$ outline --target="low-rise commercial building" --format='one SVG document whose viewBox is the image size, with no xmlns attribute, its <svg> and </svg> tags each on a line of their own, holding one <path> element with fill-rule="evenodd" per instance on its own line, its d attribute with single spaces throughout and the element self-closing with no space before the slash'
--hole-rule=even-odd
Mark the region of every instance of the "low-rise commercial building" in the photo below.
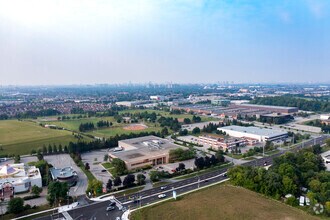
<svg viewBox="0 0 330 220">
<path fill-rule="evenodd" d="M 145 167 L 149 165 L 153 166 L 161 164 L 165 164 L 169 162 L 169 154 L 170 150 L 180 148 L 180 146 L 172 143 L 166 139 L 161 138 L 154 136 L 147 136 L 143 137 L 135 138 L 119 141 L 118 140 L 118 145 L 123 151 L 114 151 L 109 153 L 109 159 L 118 158 L 124 161 L 128 170 L 130 170 Z"/>
<path fill-rule="evenodd" d="M 11 194 L 25 192 L 30 191 L 31 187 L 35 185 L 42 188 L 42 178 L 39 169 L 34 166 L 28 166 L 23 163 L 18 164 L 7 164 L 0 167 L 0 198 L 7 198 Z"/>
<path fill-rule="evenodd" d="M 260 142 L 273 141 L 282 140 L 287 138 L 288 136 L 287 132 L 283 131 L 265 128 L 256 127 L 252 126 L 248 127 L 239 126 L 231 125 L 233 126 L 229 126 L 218 128 L 219 131 L 226 132 L 229 136 L 241 138 L 249 138 L 257 140 Z"/>
<path fill-rule="evenodd" d="M 74 171 L 72 167 L 68 167 L 60 168 L 53 167 L 49 169 L 53 180 L 55 181 L 64 182 L 68 183 L 69 186 L 71 186 L 75 185 L 78 179 L 78 176 L 76 171 Z"/>
<path fill-rule="evenodd" d="M 248 143 L 245 139 L 239 138 L 223 138 L 207 135 L 202 135 L 204 136 L 199 136 L 198 140 L 198 144 L 202 144 L 202 145 L 206 144 L 215 150 L 230 150 L 235 147 L 241 147 L 247 145 Z"/>
</svg>

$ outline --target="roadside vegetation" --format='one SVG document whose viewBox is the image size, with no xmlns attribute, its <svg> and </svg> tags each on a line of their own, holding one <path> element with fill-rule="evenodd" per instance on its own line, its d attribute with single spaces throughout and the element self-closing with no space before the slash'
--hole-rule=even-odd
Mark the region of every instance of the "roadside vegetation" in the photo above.
<svg viewBox="0 0 330 220">
<path fill-rule="evenodd" d="M 275 159 L 271 167 L 267 170 L 261 167 L 240 166 L 236 166 L 227 171 L 231 181 L 234 185 L 241 186 L 273 198 L 277 200 L 281 200 L 292 206 L 298 206 L 299 204 L 297 197 L 302 196 L 306 196 L 310 201 L 310 205 L 305 208 L 312 214 L 314 213 L 313 207 L 318 203 L 323 205 L 325 211 L 323 215 L 330 216 L 330 173 L 326 171 L 322 158 L 317 154 L 321 153 L 321 148 L 318 144 L 311 148 L 302 150 L 294 154 L 295 153 L 288 152 L 281 156 Z"/>
</svg>

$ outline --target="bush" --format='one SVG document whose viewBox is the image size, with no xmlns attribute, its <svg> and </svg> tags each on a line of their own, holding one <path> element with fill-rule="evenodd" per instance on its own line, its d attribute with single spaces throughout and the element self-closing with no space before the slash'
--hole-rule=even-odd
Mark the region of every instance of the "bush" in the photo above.
<svg viewBox="0 0 330 220">
<path fill-rule="evenodd" d="M 23 200 L 29 200 L 41 197 L 38 195 L 30 195 L 28 196 L 23 197 Z"/>
<path fill-rule="evenodd" d="M 298 204 L 299 204 L 297 199 L 293 196 L 291 197 L 290 197 L 286 200 L 286 204 L 293 206 L 298 206 Z"/>
<path fill-rule="evenodd" d="M 23 210 L 24 212 L 24 200 L 22 198 L 18 197 L 14 198 L 12 198 L 8 203 L 8 207 L 7 209 L 9 213 L 12 213 L 17 214 L 22 212 Z"/>
</svg>

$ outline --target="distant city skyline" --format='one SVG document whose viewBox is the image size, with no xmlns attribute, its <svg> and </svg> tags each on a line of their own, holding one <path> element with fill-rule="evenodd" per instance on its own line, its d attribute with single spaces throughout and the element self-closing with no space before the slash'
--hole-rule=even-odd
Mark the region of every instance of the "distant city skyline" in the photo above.
<svg viewBox="0 0 330 220">
<path fill-rule="evenodd" d="M 84 1 L 63 0 L 59 1 L 41 0 L 0 0 L 0 85 L 63 85 L 131 83 L 214 83 L 226 81 L 237 83 L 330 83 L 330 0 L 267 1 L 181 0 L 175 1 L 133 0 L 129 1 L 119 0 L 106 1 L 96 0 Z"/>
</svg>

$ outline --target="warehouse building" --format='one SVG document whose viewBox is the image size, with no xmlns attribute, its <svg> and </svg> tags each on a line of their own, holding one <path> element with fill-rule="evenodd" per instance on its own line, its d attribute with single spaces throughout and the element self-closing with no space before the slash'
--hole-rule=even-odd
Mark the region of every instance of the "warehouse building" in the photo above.
<svg viewBox="0 0 330 220">
<path fill-rule="evenodd" d="M 118 142 L 118 147 L 124 150 L 120 151 L 114 151 L 109 153 L 109 159 L 118 158 L 124 161 L 128 170 L 130 170 L 145 167 L 150 165 L 152 166 L 169 163 L 169 150 L 180 148 L 181 147 L 170 142 L 166 139 L 161 138 L 154 136 L 146 136 L 144 137 L 135 138 L 119 141 Z"/>
<path fill-rule="evenodd" d="M 233 137 L 242 138 L 249 138 L 257 140 L 260 142 L 273 141 L 282 140 L 287 138 L 288 136 L 287 132 L 272 129 L 262 128 L 252 126 L 248 127 L 240 126 L 231 125 L 233 126 L 229 126 L 218 128 L 219 131 L 226 132 L 226 134 Z"/>
<path fill-rule="evenodd" d="M 274 113 L 288 113 L 286 114 L 298 113 L 298 109 L 297 107 L 293 107 L 275 106 L 265 105 L 247 104 L 244 103 L 236 106 L 239 107 L 247 109 L 259 110 L 268 111 Z"/>
</svg>

